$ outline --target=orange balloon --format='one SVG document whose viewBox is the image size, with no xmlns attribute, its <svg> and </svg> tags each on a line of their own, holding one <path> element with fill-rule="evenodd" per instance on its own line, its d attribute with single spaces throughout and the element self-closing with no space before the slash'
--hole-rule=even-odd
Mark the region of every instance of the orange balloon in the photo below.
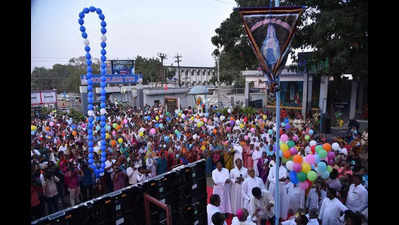
<svg viewBox="0 0 399 225">
<path fill-rule="evenodd" d="M 294 162 L 297 163 L 301 164 L 303 160 L 302 156 L 297 154 L 297 155 L 294 156 L 293 159 Z"/>
<path fill-rule="evenodd" d="M 283 150 L 283 155 L 285 158 L 289 158 L 291 155 L 290 151 L 288 150 L 284 151 Z"/>
<path fill-rule="evenodd" d="M 213 132 L 216 136 L 217 131 L 215 128 L 213 131 Z"/>
<path fill-rule="evenodd" d="M 119 124 L 116 126 L 116 130 L 119 130 L 121 127 Z"/>
<path fill-rule="evenodd" d="M 111 139 L 110 144 L 113 148 L 116 144 L 116 141 L 115 140 L 112 140 Z"/>
<path fill-rule="evenodd" d="M 50 127 L 46 126 L 45 130 L 48 131 L 50 130 Z"/>
<path fill-rule="evenodd" d="M 330 151 L 332 147 L 329 143 L 324 143 L 326 144 L 323 144 L 322 148 L 323 146 L 323 150 L 324 148 L 328 153 Z"/>
<path fill-rule="evenodd" d="M 76 136 L 77 134 L 76 130 L 75 132 L 74 130 L 72 133 L 73 136 Z"/>
</svg>

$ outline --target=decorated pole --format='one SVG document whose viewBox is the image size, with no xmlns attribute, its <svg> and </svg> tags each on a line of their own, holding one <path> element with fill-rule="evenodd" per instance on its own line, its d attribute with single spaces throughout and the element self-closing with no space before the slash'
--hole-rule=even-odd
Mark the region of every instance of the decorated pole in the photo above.
<svg viewBox="0 0 399 225">
<path fill-rule="evenodd" d="M 304 11 L 304 7 L 279 7 L 279 1 L 275 0 L 275 8 L 256 7 L 250 8 L 239 8 L 238 10 L 244 25 L 244 28 L 249 38 L 252 49 L 258 60 L 261 68 L 268 81 L 270 91 L 275 93 L 276 97 L 276 143 L 275 156 L 276 154 L 275 185 L 275 223 L 278 225 L 280 217 L 285 215 L 280 215 L 280 194 L 279 190 L 280 180 L 279 172 L 280 160 L 280 96 L 280 74 L 286 63 L 292 40 L 300 17 Z"/>
<path fill-rule="evenodd" d="M 105 17 L 100 8 L 95 8 L 93 5 L 88 8 L 84 8 L 79 14 L 79 21 L 81 34 L 84 40 L 85 50 L 86 54 L 87 72 L 87 76 L 88 84 L 87 88 L 88 96 L 88 113 L 87 111 L 88 119 L 88 148 L 89 152 L 88 156 L 89 160 L 88 161 L 90 166 L 93 170 L 96 176 L 97 177 L 101 176 L 104 172 L 106 157 L 106 91 L 105 89 L 107 81 L 105 76 L 106 72 L 106 49 L 105 51 L 106 43 L 106 26 Z M 95 91 L 93 86 L 92 71 L 92 60 L 90 52 L 89 42 L 87 38 L 86 28 L 83 26 L 85 14 L 89 14 L 91 12 L 96 12 L 101 20 L 101 31 L 102 35 L 101 40 L 102 40 L 101 45 L 102 48 L 101 53 L 101 64 L 100 68 L 101 76 L 101 81 L 100 85 L 101 89 L 100 94 L 100 116 L 96 116 L 95 109 L 93 105 L 94 101 L 94 95 Z M 94 162 L 94 157 L 93 153 L 94 149 L 93 134 L 94 122 L 95 120 L 100 121 L 100 129 L 96 129 L 101 131 L 101 139 L 100 143 L 101 157 L 101 165 L 99 169 Z"/>
</svg>

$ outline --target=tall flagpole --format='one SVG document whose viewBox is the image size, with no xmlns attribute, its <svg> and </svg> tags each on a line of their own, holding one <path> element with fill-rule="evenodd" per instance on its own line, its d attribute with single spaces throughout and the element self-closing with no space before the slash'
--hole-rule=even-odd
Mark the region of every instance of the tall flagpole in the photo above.
<svg viewBox="0 0 399 225">
<path fill-rule="evenodd" d="M 276 96 L 276 141 L 275 141 L 277 145 L 275 153 L 276 159 L 276 173 L 275 177 L 276 181 L 275 202 L 276 203 L 275 208 L 275 214 L 276 218 L 275 223 L 277 225 L 279 224 L 280 212 L 280 203 L 279 180 L 279 176 L 280 156 L 280 143 L 279 145 L 280 137 L 280 76 L 278 76 L 277 79 L 277 91 L 275 92 Z"/>
<path fill-rule="evenodd" d="M 275 202 L 276 202 L 275 211 L 275 225 L 279 225 L 280 211 L 280 204 L 279 177 L 280 156 L 280 146 L 279 142 L 280 138 L 280 76 L 278 76 L 277 79 L 276 103 L 276 141 L 277 147 L 275 152 L 276 156 L 276 192 L 275 190 L 276 195 Z M 279 0 L 275 0 L 275 7 L 279 7 L 280 3 L 280 1 Z"/>
</svg>

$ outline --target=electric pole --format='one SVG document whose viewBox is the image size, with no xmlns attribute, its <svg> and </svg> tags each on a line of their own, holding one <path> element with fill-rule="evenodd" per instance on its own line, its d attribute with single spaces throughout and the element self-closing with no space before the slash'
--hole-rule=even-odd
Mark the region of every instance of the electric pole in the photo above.
<svg viewBox="0 0 399 225">
<path fill-rule="evenodd" d="M 167 59 L 167 55 L 164 53 L 158 53 L 158 56 L 161 60 L 161 66 L 160 75 L 161 81 L 165 81 L 165 75 L 163 67 L 163 60 L 166 59 Z"/>
<path fill-rule="evenodd" d="M 178 84 L 180 88 L 181 86 L 181 81 L 180 68 L 179 63 L 181 62 L 180 58 L 183 57 L 177 53 L 176 57 L 175 55 L 176 61 L 174 62 L 177 62 L 178 66 Z"/>
</svg>

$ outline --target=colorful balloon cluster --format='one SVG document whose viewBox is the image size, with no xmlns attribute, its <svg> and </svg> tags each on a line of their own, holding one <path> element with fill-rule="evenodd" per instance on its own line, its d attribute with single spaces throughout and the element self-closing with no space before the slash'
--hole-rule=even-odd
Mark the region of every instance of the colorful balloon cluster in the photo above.
<svg viewBox="0 0 399 225">
<path fill-rule="evenodd" d="M 332 146 L 328 143 L 321 145 L 317 145 L 316 141 L 312 140 L 310 143 L 311 149 L 315 149 L 309 152 L 309 154 L 304 157 L 300 155 L 294 141 L 290 140 L 286 134 L 282 134 L 280 138 L 280 147 L 282 154 L 282 162 L 286 164 L 286 167 L 289 171 L 289 180 L 295 184 L 299 184 L 300 187 L 305 190 L 311 187 L 313 182 L 320 176 L 324 179 L 329 178 L 330 173 L 332 170 L 331 166 L 334 162 L 335 154 L 332 150 Z M 338 148 L 335 144 L 333 148 Z"/>
<path fill-rule="evenodd" d="M 92 6 L 88 8 L 84 8 L 82 12 L 79 13 L 79 17 L 80 31 L 82 32 L 82 36 L 84 40 L 86 54 L 87 70 L 87 77 L 88 109 L 88 137 L 89 161 L 90 167 L 94 170 L 96 177 L 100 176 L 100 174 L 104 172 L 106 157 L 106 114 L 106 89 L 105 91 L 106 83 L 106 63 L 105 65 L 106 57 L 106 49 L 105 51 L 106 43 L 106 35 L 105 37 L 106 29 L 106 25 L 105 18 L 100 8 L 96 8 Z M 100 122 L 100 127 L 96 127 L 97 132 L 101 130 L 101 148 L 101 166 L 99 170 L 94 162 L 93 149 L 94 151 L 93 134 L 93 124 L 95 116 L 93 104 L 94 102 L 92 71 L 92 62 L 90 52 L 89 42 L 87 39 L 88 36 L 86 32 L 86 28 L 83 26 L 85 14 L 91 13 L 89 12 L 96 12 L 101 20 L 101 33 L 104 35 L 100 38 L 102 39 L 101 46 L 102 47 L 101 54 L 101 64 L 100 68 L 101 74 L 101 81 L 100 85 L 101 89 L 100 96 L 100 115 L 101 113 Z"/>
</svg>

